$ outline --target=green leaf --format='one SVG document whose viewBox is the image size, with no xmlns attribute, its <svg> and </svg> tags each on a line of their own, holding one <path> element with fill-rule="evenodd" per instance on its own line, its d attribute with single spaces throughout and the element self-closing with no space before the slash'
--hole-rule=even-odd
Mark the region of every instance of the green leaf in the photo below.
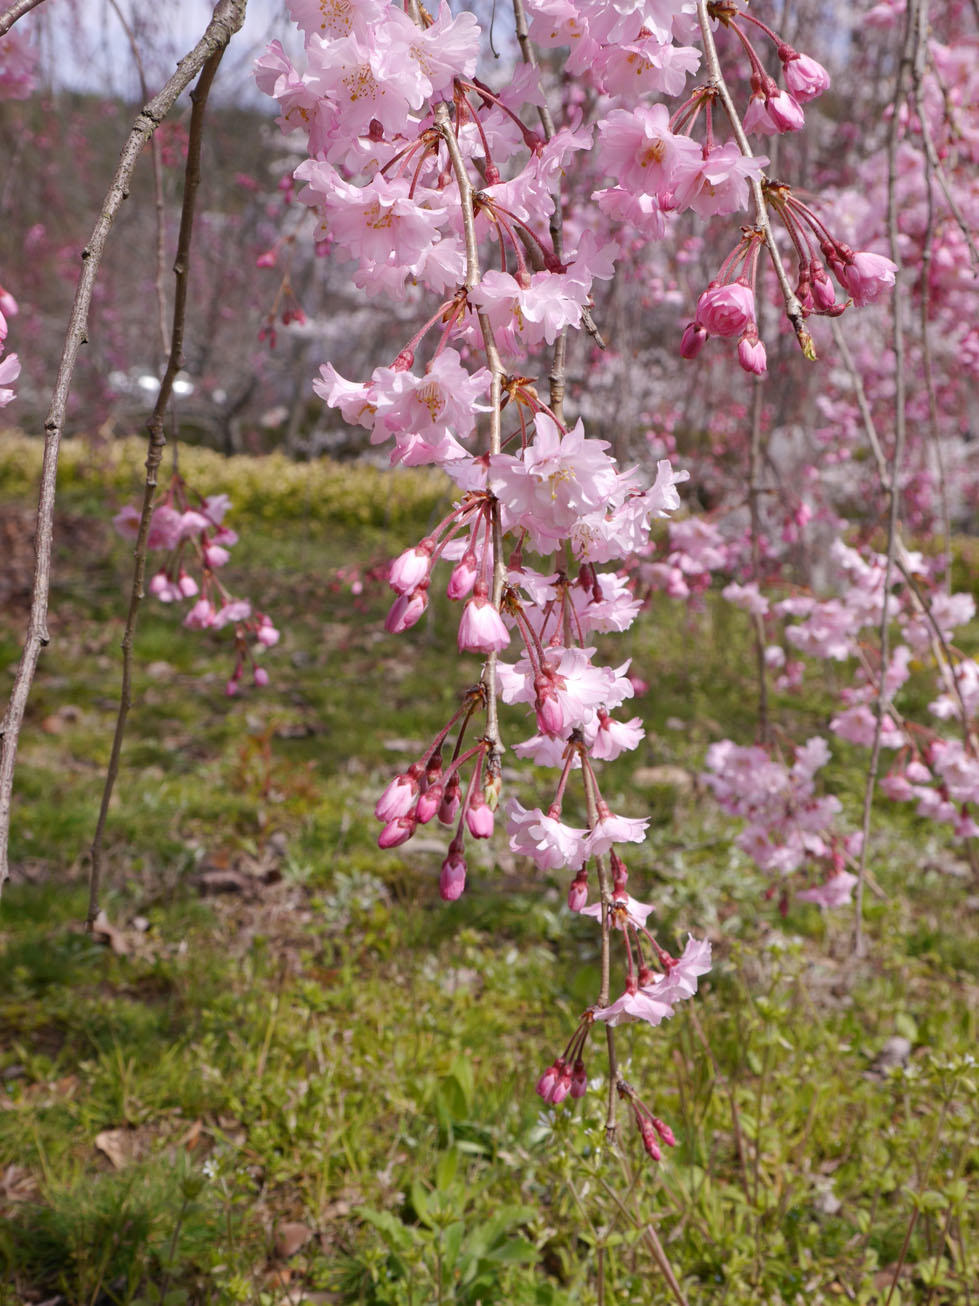
<svg viewBox="0 0 979 1306">
<path fill-rule="evenodd" d="M 376 1210 L 372 1208 L 359 1208 L 357 1214 L 379 1231 L 389 1247 L 397 1251 L 408 1252 L 412 1249 L 415 1239 L 413 1232 L 389 1212 Z"/>
<path fill-rule="evenodd" d="M 444 1192 L 452 1186 L 458 1170 L 459 1151 L 455 1148 L 440 1153 L 435 1170 L 435 1185 L 440 1192 Z"/>
</svg>

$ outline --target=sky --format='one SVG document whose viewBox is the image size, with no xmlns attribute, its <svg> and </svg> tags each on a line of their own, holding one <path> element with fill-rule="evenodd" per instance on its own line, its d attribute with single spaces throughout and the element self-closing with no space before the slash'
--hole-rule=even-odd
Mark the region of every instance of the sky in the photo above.
<svg viewBox="0 0 979 1306">
<path fill-rule="evenodd" d="M 47 0 L 19 22 L 23 34 L 32 31 L 40 44 L 44 70 L 49 70 L 57 88 L 101 93 L 136 100 L 140 95 L 138 77 L 134 69 L 130 43 L 120 13 L 137 39 L 151 91 L 157 89 L 173 70 L 176 60 L 196 43 L 206 26 L 214 7 L 208 0 Z M 255 58 L 272 38 L 279 38 L 289 48 L 296 45 L 295 29 L 286 15 L 284 0 L 248 0 L 244 28 L 234 37 L 224 60 L 215 93 L 256 102 L 259 98 L 249 71 Z"/>
</svg>

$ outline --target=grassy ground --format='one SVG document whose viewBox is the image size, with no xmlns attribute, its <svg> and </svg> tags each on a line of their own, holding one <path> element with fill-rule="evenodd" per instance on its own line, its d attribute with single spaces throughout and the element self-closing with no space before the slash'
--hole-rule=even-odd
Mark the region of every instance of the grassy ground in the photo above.
<svg viewBox="0 0 979 1306">
<path fill-rule="evenodd" d="M 467 895 L 450 907 L 437 898 L 438 831 L 384 854 L 370 810 L 380 788 L 438 726 L 466 686 L 443 610 L 397 641 L 378 630 L 388 597 L 375 585 L 357 599 L 334 576 L 400 550 L 408 521 L 421 533 L 436 505 L 434 488 L 318 470 L 283 491 L 274 470 L 240 462 L 230 475 L 242 538 L 232 584 L 274 614 L 285 638 L 267 660 L 272 687 L 233 701 L 223 695 L 228 649 L 218 638 L 184 631 L 160 605 L 145 608 L 137 642 L 137 699 L 108 835 L 107 930 L 85 935 L 85 863 L 113 721 L 127 554 L 95 514 L 124 500 L 125 474 L 71 454 L 51 629 L 21 747 L 13 853 L 16 874 L 0 908 L 0 1303 L 195 1303 L 560 1304 L 604 1302 L 652 1306 L 672 1300 L 642 1235 L 652 1221 L 690 1303 L 979 1303 L 976 1107 L 977 890 L 958 852 L 893 808 L 880 818 L 872 871 L 887 896 L 868 902 L 869 958 L 851 958 L 848 918 L 798 904 L 783 921 L 692 777 L 711 738 L 752 738 L 751 660 L 737 614 L 658 607 L 623 643 L 652 689 L 639 703 L 650 733 L 638 755 L 614 768 L 609 790 L 619 810 L 652 816 L 652 839 L 629 863 L 636 895 L 654 899 L 664 940 L 709 932 L 718 962 L 695 1003 L 658 1031 L 624 1031 L 627 1073 L 676 1129 L 679 1146 L 653 1167 L 626 1128 L 626 1168 L 602 1146 L 600 1087 L 577 1105 L 545 1110 L 532 1089 L 595 991 L 597 932 L 563 907 L 565 884 L 528 871 L 497 840 L 473 867 Z M 828 781 L 852 814 L 858 805 L 861 760 L 855 752 L 835 761 Z M 778 705 L 792 732 L 825 720 L 828 702 Z M 30 456 L 18 445 L 16 467 L 0 462 L 0 499 L 28 480 Z M 17 615 L 0 628 L 0 678 L 17 653 Z M 507 775 L 525 799 L 534 792 L 532 769 L 510 756 Z M 909 1040 L 910 1055 L 887 1068 L 895 1037 Z"/>
</svg>

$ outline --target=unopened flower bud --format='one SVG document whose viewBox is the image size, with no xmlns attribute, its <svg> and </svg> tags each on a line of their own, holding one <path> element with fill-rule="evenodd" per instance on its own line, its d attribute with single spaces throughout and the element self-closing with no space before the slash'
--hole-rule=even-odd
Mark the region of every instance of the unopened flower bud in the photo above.
<svg viewBox="0 0 979 1306">
<path fill-rule="evenodd" d="M 640 1132 L 645 1150 L 652 1160 L 657 1161 L 661 1160 L 662 1154 L 656 1140 L 656 1133 L 650 1120 L 644 1118 L 639 1123 Z"/>
<path fill-rule="evenodd" d="M 461 788 L 457 772 L 453 773 L 446 785 L 437 816 L 441 824 L 452 825 L 455 821 L 461 801 Z"/>
<path fill-rule="evenodd" d="M 177 586 L 181 597 L 188 598 L 195 596 L 198 592 L 198 586 L 195 580 L 185 571 L 181 570 L 178 577 Z"/>
<path fill-rule="evenodd" d="M 812 260 L 809 265 L 809 273 L 811 282 L 812 298 L 817 308 L 824 311 L 833 307 L 835 303 L 835 291 L 823 265 L 817 260 Z"/>
<path fill-rule="evenodd" d="M 562 1061 L 560 1071 L 556 1082 L 552 1088 L 548 1099 L 552 1104 L 557 1105 L 567 1097 L 572 1088 L 572 1072 Z"/>
<path fill-rule="evenodd" d="M 579 1058 L 574 1064 L 570 1092 L 571 1098 L 580 1098 L 584 1096 L 587 1089 L 587 1077 L 583 1061 Z"/>
<path fill-rule="evenodd" d="M 740 339 L 738 347 L 738 360 L 741 367 L 747 372 L 761 377 L 767 373 L 767 358 L 765 345 L 759 338 L 756 330 L 751 329 Z"/>
<path fill-rule="evenodd" d="M 389 784 L 376 803 L 374 813 L 377 819 L 386 823 L 407 815 L 414 804 L 418 791 L 418 772 L 416 767 L 411 767 L 407 773 L 396 776 Z"/>
<path fill-rule="evenodd" d="M 477 562 L 475 554 L 472 550 L 467 550 L 452 571 L 447 587 L 447 594 L 450 599 L 460 600 L 466 597 L 471 591 L 475 583 L 477 572 Z"/>
<path fill-rule="evenodd" d="M 413 817 L 404 816 L 392 821 L 385 825 L 377 839 L 378 846 L 383 849 L 393 848 L 405 842 L 413 836 L 416 827 L 416 823 Z"/>
<path fill-rule="evenodd" d="M 542 734 L 552 737 L 559 737 L 564 733 L 565 727 L 564 713 L 552 683 L 540 676 L 535 683 L 536 694 L 535 705 L 538 726 Z"/>
<path fill-rule="evenodd" d="M 427 578 L 431 564 L 431 541 L 425 540 L 418 545 L 404 552 L 392 563 L 387 582 L 398 594 L 407 595 L 413 591 Z"/>
<path fill-rule="evenodd" d="M 419 587 L 409 595 L 400 595 L 390 609 L 384 624 L 388 633 L 401 633 L 416 624 L 426 610 L 428 602 L 427 588 Z"/>
<path fill-rule="evenodd" d="M 267 671 L 261 667 L 255 667 L 253 674 L 253 682 L 257 687 L 264 688 L 269 684 L 269 676 Z"/>
<path fill-rule="evenodd" d="M 473 794 L 466 812 L 466 824 L 473 838 L 487 838 L 492 835 L 494 827 L 494 814 L 480 792 L 476 791 Z"/>
<path fill-rule="evenodd" d="M 652 1116 L 652 1124 L 662 1141 L 670 1147 L 676 1147 L 676 1140 L 672 1130 L 665 1122 L 658 1118 Z"/>
<path fill-rule="evenodd" d="M 697 357 L 701 351 L 708 337 L 706 330 L 702 327 L 695 323 L 689 323 L 683 333 L 679 349 L 680 356 L 686 359 L 691 360 Z"/>
<path fill-rule="evenodd" d="M 536 1092 L 546 1101 L 551 1101 L 551 1094 L 558 1081 L 564 1066 L 563 1062 L 560 1058 L 542 1074 L 537 1083 Z"/>
<path fill-rule="evenodd" d="M 439 781 L 428 787 L 420 796 L 416 805 L 415 812 L 416 819 L 419 824 L 426 824 L 434 818 L 440 809 L 443 797 L 443 786 Z"/>
<path fill-rule="evenodd" d="M 442 865 L 439 884 L 439 890 L 441 898 L 446 901 L 454 901 L 458 899 L 464 890 L 466 881 L 466 862 L 461 852 L 452 845 L 447 856 Z"/>
<path fill-rule="evenodd" d="M 259 643 L 266 647 L 272 647 L 279 641 L 280 633 L 267 617 L 263 617 L 256 632 L 256 638 Z"/>
<path fill-rule="evenodd" d="M 569 888 L 567 901 L 569 910 L 576 913 L 581 911 L 587 903 L 588 891 L 587 873 L 584 867 L 577 874 Z"/>
<path fill-rule="evenodd" d="M 148 586 L 149 593 L 164 603 L 172 602 L 172 584 L 166 572 L 161 570 L 153 575 L 150 580 Z"/>
</svg>

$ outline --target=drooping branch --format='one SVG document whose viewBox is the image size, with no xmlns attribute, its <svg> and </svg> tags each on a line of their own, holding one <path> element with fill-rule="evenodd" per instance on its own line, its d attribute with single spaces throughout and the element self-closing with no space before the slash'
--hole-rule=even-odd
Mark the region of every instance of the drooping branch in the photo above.
<svg viewBox="0 0 979 1306">
<path fill-rule="evenodd" d="M 875 704 L 875 726 L 865 785 L 862 818 L 862 839 L 855 896 L 854 951 L 860 957 L 865 949 L 862 925 L 864 883 L 866 878 L 872 807 L 876 785 L 887 697 L 886 676 L 889 653 L 889 594 L 899 543 L 900 495 L 899 481 L 904 455 L 906 431 L 905 400 L 904 293 L 898 223 L 897 167 L 899 136 L 900 107 L 915 59 L 916 43 L 921 34 L 918 25 L 918 0 L 911 0 L 907 8 L 903 47 L 898 67 L 888 134 L 887 223 L 891 258 L 897 269 L 892 302 L 892 343 L 895 373 L 894 416 L 894 440 L 886 484 L 888 503 L 887 539 L 879 634 L 881 664 Z"/>
<path fill-rule="evenodd" d="M 86 338 L 89 308 L 105 245 L 118 212 L 127 196 L 134 167 L 146 143 L 211 56 L 224 47 L 243 23 L 247 0 L 218 0 L 204 34 L 191 51 L 178 63 L 177 69 L 158 94 L 140 110 L 127 137 L 115 172 L 90 237 L 81 254 L 82 265 L 50 405 L 44 424 L 45 440 L 35 532 L 35 563 L 31 606 L 24 646 L 0 731 L 0 887 L 8 876 L 8 851 L 13 782 L 18 740 L 41 649 L 49 642 L 47 619 L 50 586 L 57 462 L 69 394 L 78 353 Z"/>
<path fill-rule="evenodd" d="M 45 0 L 17 0 L 0 15 L 0 37 L 4 36 L 14 25 L 19 19 L 41 4 Z"/>
<path fill-rule="evenodd" d="M 121 756 L 122 745 L 132 698 L 133 647 L 139 607 L 143 597 L 148 538 L 159 469 L 166 441 L 163 425 L 175 378 L 182 367 L 189 274 L 189 257 L 200 177 L 200 163 L 204 120 L 209 92 L 226 47 L 222 45 L 207 59 L 191 97 L 193 104 L 184 177 L 184 191 L 177 247 L 174 263 L 175 291 L 168 359 L 152 414 L 148 422 L 148 444 L 143 498 L 134 553 L 134 569 L 125 629 L 122 641 L 122 674 L 119 705 L 111 750 L 95 832 L 90 851 L 90 876 L 87 924 L 91 931 L 98 915 L 104 832 Z"/>
</svg>

